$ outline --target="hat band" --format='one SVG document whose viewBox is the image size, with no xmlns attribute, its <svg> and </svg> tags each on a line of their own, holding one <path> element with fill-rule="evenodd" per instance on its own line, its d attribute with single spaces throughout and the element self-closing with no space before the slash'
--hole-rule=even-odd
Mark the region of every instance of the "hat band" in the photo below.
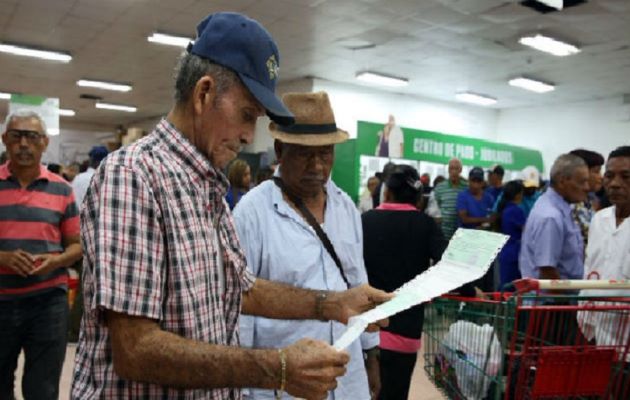
<svg viewBox="0 0 630 400">
<path fill-rule="evenodd" d="M 277 130 L 287 133 L 300 134 L 326 134 L 333 133 L 337 132 L 337 127 L 335 123 L 330 124 L 304 124 L 282 125 L 277 125 Z"/>
</svg>

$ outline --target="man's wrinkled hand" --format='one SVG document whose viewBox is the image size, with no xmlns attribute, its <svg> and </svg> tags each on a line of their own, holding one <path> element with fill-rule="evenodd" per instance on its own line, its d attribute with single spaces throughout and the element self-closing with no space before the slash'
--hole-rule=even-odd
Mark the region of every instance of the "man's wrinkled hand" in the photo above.
<svg viewBox="0 0 630 400">
<path fill-rule="evenodd" d="M 30 275 L 44 275 L 55 270 L 60 267 L 57 260 L 58 256 L 54 254 L 41 254 L 34 257 L 34 263 L 35 267 L 30 273 Z"/>
<path fill-rule="evenodd" d="M 394 295 L 372 287 L 368 283 L 342 292 L 336 293 L 333 299 L 336 305 L 330 319 L 335 320 L 347 324 L 350 317 L 361 314 L 373 308 L 378 305 L 387 301 L 394 297 Z M 377 329 L 377 326 L 373 326 L 369 330 Z M 386 320 L 380 322 L 387 326 Z"/>
<path fill-rule="evenodd" d="M 19 275 L 23 277 L 27 277 L 35 268 L 35 260 L 34 256 L 27 252 L 20 249 L 12 251 L 0 252 L 0 265 L 8 268 L 12 270 Z"/>
<path fill-rule="evenodd" d="M 349 356 L 347 352 L 338 352 L 331 346 L 324 342 L 311 339 L 303 339 L 283 349 L 286 355 L 286 392 L 297 398 L 312 399 L 327 399 L 329 390 L 334 390 L 337 386 L 337 378 L 345 374 Z"/>
</svg>

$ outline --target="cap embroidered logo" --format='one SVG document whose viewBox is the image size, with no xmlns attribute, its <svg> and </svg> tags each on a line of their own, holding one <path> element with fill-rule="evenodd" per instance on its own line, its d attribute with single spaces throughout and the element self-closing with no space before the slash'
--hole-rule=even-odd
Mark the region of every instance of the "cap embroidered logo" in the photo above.
<svg viewBox="0 0 630 400">
<path fill-rule="evenodd" d="M 276 79 L 278 77 L 279 69 L 279 68 L 275 55 L 271 55 L 268 59 L 266 63 L 269 75 L 269 79 L 272 80 Z"/>
</svg>

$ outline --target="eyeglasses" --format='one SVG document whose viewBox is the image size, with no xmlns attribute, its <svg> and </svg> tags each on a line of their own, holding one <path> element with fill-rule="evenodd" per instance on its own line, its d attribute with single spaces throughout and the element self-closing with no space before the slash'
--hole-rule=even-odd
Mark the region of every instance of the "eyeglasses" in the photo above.
<svg viewBox="0 0 630 400">
<path fill-rule="evenodd" d="M 13 142 L 19 142 L 22 138 L 26 138 L 29 143 L 35 143 L 42 139 L 44 135 L 37 131 L 27 130 L 19 130 L 13 129 L 6 132 L 8 139 Z"/>
</svg>

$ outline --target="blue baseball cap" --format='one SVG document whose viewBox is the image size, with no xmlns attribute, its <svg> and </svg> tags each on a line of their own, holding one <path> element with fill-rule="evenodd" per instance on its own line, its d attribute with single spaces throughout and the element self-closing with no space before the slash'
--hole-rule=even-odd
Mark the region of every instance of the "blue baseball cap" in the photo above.
<svg viewBox="0 0 630 400">
<path fill-rule="evenodd" d="M 228 12 L 219 12 L 207 16 L 197 27 L 197 39 L 187 47 L 188 52 L 209 60 L 232 70 L 236 73 L 249 91 L 265 109 L 271 120 L 283 125 L 291 125 L 294 121 L 293 115 L 275 94 L 275 88 L 278 77 L 279 53 L 276 45 L 270 34 L 260 23 L 241 14 Z"/>
<path fill-rule="evenodd" d="M 94 145 L 88 154 L 90 158 L 91 159 L 96 162 L 100 162 L 108 155 L 108 151 L 106 147 L 104 146 L 95 146 Z"/>
<path fill-rule="evenodd" d="M 473 167 L 469 172 L 469 180 L 484 181 L 484 170 L 480 167 Z"/>
</svg>

